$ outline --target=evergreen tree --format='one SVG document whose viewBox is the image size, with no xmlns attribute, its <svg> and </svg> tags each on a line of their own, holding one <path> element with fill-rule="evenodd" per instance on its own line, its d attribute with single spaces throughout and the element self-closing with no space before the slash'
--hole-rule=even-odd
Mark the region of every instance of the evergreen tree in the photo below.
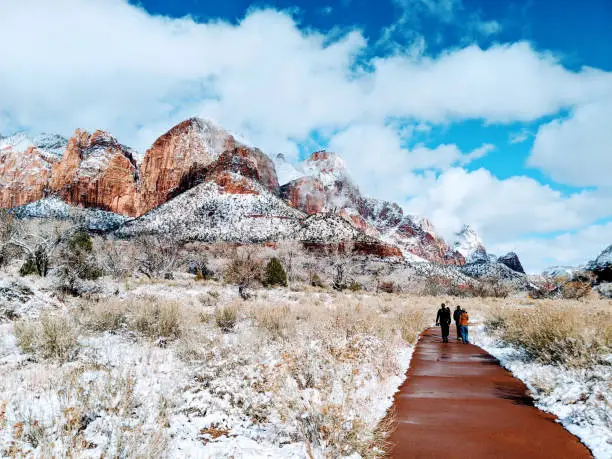
<svg viewBox="0 0 612 459">
<path fill-rule="evenodd" d="M 281 263 L 278 259 L 274 257 L 268 263 L 266 267 L 265 272 L 263 284 L 266 286 L 272 286 L 276 285 L 287 286 L 287 276 L 285 271 Z"/>
</svg>

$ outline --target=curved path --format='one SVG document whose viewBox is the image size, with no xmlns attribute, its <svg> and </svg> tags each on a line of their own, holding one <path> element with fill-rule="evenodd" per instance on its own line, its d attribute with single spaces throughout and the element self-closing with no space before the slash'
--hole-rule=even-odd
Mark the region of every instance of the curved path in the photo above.
<svg viewBox="0 0 612 459">
<path fill-rule="evenodd" d="M 390 458 L 561 458 L 567 459 L 592 457 L 589 450 L 559 424 L 555 422 L 556 418 L 535 408 L 525 385 L 500 366 L 497 360 L 479 347 L 457 343 L 453 324 L 449 344 L 442 343 L 440 328 L 430 328 L 423 332 L 414 352 L 406 380 L 395 397 L 396 429 L 390 439 L 392 446 Z"/>
</svg>

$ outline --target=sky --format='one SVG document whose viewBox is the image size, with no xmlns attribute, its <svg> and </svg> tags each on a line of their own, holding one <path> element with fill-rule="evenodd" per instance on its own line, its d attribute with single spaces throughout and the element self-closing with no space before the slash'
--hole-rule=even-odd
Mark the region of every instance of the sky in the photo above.
<svg viewBox="0 0 612 459">
<path fill-rule="evenodd" d="M 143 151 L 168 128 L 192 115 L 211 119 L 272 155 L 282 153 L 293 163 L 322 148 L 340 153 L 364 194 L 398 202 L 407 212 L 429 217 L 447 239 L 467 223 L 479 231 L 490 253 L 517 252 L 528 271 L 537 272 L 550 265 L 578 265 L 592 259 L 612 242 L 612 57 L 612 2 L 608 0 L 506 0 L 342 0 L 338 1 L 154 0 L 0 0 L 0 135 L 20 130 L 71 135 L 75 128 L 108 130 L 122 142 Z"/>
</svg>

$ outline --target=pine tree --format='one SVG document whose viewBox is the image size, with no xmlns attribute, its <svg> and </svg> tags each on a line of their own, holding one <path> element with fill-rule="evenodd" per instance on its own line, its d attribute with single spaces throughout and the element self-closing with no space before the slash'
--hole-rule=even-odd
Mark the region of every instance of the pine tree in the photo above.
<svg viewBox="0 0 612 459">
<path fill-rule="evenodd" d="M 287 286 L 287 276 L 285 271 L 281 263 L 278 259 L 274 257 L 268 263 L 265 270 L 264 280 L 263 284 L 267 287 L 276 285 Z"/>
</svg>

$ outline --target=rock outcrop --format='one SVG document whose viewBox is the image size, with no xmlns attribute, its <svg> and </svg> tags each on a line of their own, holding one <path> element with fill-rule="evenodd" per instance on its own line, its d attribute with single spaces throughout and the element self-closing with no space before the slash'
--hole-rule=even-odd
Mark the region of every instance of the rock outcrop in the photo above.
<svg viewBox="0 0 612 459">
<path fill-rule="evenodd" d="M 52 176 L 53 166 L 59 161 L 67 143 L 66 139 L 60 136 L 44 134 L 33 138 L 21 133 L 12 136 L 0 139 L 0 207 L 7 208 L 23 205 L 43 198 L 49 191 L 49 182 Z"/>
<path fill-rule="evenodd" d="M 132 151 L 118 142 L 115 138 L 105 131 L 96 131 L 92 134 L 78 129 L 73 137 L 69 139 L 68 144 L 61 160 L 53 166 L 52 178 L 49 182 L 49 188 L 51 192 L 58 195 L 68 203 L 75 205 L 100 209 L 130 216 L 138 215 L 139 209 L 137 193 L 138 169 Z"/>
<path fill-rule="evenodd" d="M 122 145 L 106 131 L 96 131 L 92 134 L 78 129 L 73 136 L 62 144 L 58 139 L 47 136 L 44 143 L 22 136 L 0 140 L 0 206 L 7 208 L 24 205 L 52 195 L 60 196 L 66 203 L 109 211 L 131 217 L 139 216 L 192 188 L 206 179 L 214 180 L 229 192 L 244 193 L 253 192 L 243 183 L 234 181 L 227 173 L 235 172 L 258 181 L 273 193 L 277 193 L 279 188 L 273 162 L 261 151 L 236 142 L 233 136 L 208 121 L 192 118 L 177 125 L 161 136 L 145 154 L 142 164 L 138 165 L 133 151 Z"/>
<path fill-rule="evenodd" d="M 586 269 L 592 272 L 596 276 L 597 282 L 612 282 L 612 244 L 605 249 L 599 255 L 596 259 L 592 261 L 587 264 Z"/>
<path fill-rule="evenodd" d="M 503 264 L 511 269 L 516 272 L 526 274 L 517 254 L 513 252 L 509 252 L 509 253 L 498 258 L 498 262 Z"/>
<path fill-rule="evenodd" d="M 465 225 L 460 232 L 456 233 L 454 244 L 454 249 L 460 253 L 465 258 L 467 263 L 482 261 L 490 261 L 487 252 L 480 236 L 470 225 Z"/>
</svg>

